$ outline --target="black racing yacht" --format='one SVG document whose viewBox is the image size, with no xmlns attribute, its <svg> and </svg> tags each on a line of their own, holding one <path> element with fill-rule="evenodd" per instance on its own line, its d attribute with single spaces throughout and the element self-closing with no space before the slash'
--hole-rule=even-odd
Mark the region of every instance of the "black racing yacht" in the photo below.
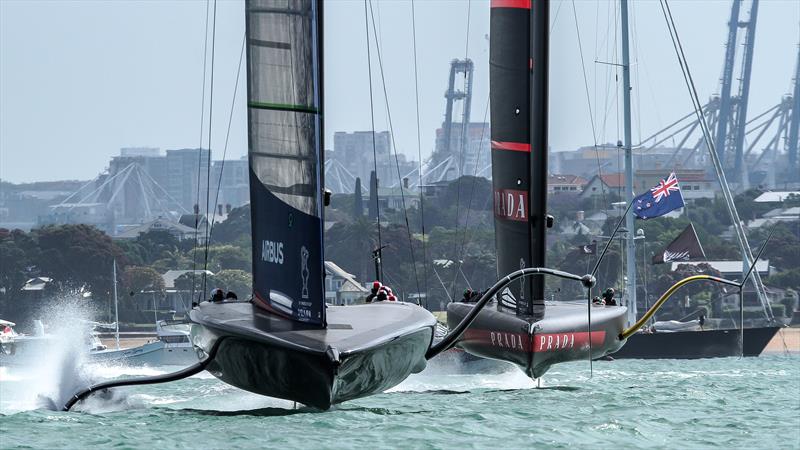
<svg viewBox="0 0 800 450">
<path fill-rule="evenodd" d="M 548 46 L 549 2 L 525 0 L 492 0 L 490 22 L 491 143 L 497 266 L 500 275 L 524 270 L 528 275 L 510 283 L 482 310 L 457 343 L 458 347 L 476 356 L 516 363 L 529 377 L 540 377 L 555 363 L 583 359 L 602 357 L 619 349 L 625 342 L 619 338 L 626 323 L 626 308 L 619 306 L 593 306 L 587 297 L 578 301 L 545 302 L 545 276 L 553 276 L 581 281 L 588 291 L 595 282 L 592 276 L 581 277 L 545 268 L 546 229 L 552 226 L 553 218 L 546 214 L 547 187 L 548 117 Z M 469 303 L 450 303 L 448 307 L 448 325 L 451 330 L 477 307 Z"/>
<path fill-rule="evenodd" d="M 191 338 L 202 362 L 177 373 L 101 383 L 78 393 L 64 406 L 66 410 L 91 392 L 118 386 L 174 381 L 206 369 L 226 383 L 251 392 L 292 401 L 327 410 L 331 405 L 381 392 L 402 382 L 409 374 L 422 371 L 426 366 L 426 354 L 432 341 L 436 320 L 430 312 L 416 305 L 391 301 L 357 306 L 326 306 L 324 294 L 323 216 L 326 199 L 322 181 L 323 143 L 323 25 L 322 0 L 247 0 L 245 4 L 246 24 L 250 190 L 252 222 L 253 296 L 251 301 L 202 302 L 188 314 L 192 325 Z"/>
<path fill-rule="evenodd" d="M 435 318 L 423 308 L 405 302 L 355 306 L 329 306 L 324 301 L 323 215 L 325 199 L 322 176 L 323 147 L 322 0 L 247 0 L 246 7 L 249 156 L 253 254 L 253 300 L 247 303 L 202 303 L 191 312 L 193 344 L 207 354 L 215 354 L 205 369 L 225 382 L 245 390 L 325 409 L 337 403 L 384 391 L 426 367 L 425 353 L 432 341 Z"/>
</svg>

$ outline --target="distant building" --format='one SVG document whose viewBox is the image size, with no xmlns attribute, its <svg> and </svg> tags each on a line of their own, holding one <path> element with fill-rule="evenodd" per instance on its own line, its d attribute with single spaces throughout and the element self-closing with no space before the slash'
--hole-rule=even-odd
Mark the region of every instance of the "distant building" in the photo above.
<svg viewBox="0 0 800 450">
<path fill-rule="evenodd" d="M 675 172 L 684 200 L 689 201 L 695 200 L 701 198 L 706 198 L 713 199 L 720 190 L 719 183 L 713 178 L 709 176 L 705 170 L 701 169 L 677 169 Z M 634 175 L 634 192 L 638 195 L 657 185 L 662 180 L 667 178 L 672 171 L 669 169 L 659 169 L 655 170 L 637 170 Z"/>
<path fill-rule="evenodd" d="M 346 272 L 333 262 L 329 261 L 324 262 L 326 274 L 325 281 L 325 302 L 337 305 L 349 305 L 363 302 L 369 291 L 359 283 L 358 283 L 353 275 Z"/>
<path fill-rule="evenodd" d="M 162 275 L 165 287 L 165 295 L 159 299 L 159 309 L 167 308 L 181 314 L 191 309 L 191 303 L 198 300 L 192 298 L 192 291 L 189 289 L 180 289 L 175 286 L 175 281 L 182 276 L 189 274 L 191 277 L 192 273 L 197 279 L 198 287 L 204 274 L 208 277 L 214 276 L 214 273 L 208 270 L 196 269 L 198 270 L 169 270 Z M 194 294 L 200 299 L 206 299 L 208 294 L 196 292 Z"/>
<path fill-rule="evenodd" d="M 582 198 L 595 197 L 599 197 L 612 193 L 621 196 L 624 191 L 624 174 L 620 173 L 610 173 L 612 174 L 595 175 L 589 180 L 583 188 L 581 195 Z"/>
<path fill-rule="evenodd" d="M 136 239 L 142 234 L 152 231 L 164 231 L 175 237 L 179 241 L 190 239 L 194 239 L 196 231 L 195 229 L 173 221 L 162 218 L 159 218 L 146 223 L 128 228 L 112 237 L 116 239 Z"/>
<path fill-rule="evenodd" d="M 49 213 L 49 206 L 64 200 L 81 187 L 87 184 L 87 181 L 61 181 L 14 184 L 0 181 L 0 227 L 11 229 L 29 230 L 39 223 L 38 218 Z"/>
<path fill-rule="evenodd" d="M 374 132 L 374 140 L 372 131 L 356 131 L 351 133 L 345 132 L 335 132 L 334 137 L 334 150 L 326 152 L 325 172 L 326 176 L 326 188 L 332 189 L 334 193 L 354 193 L 355 179 L 360 177 L 363 191 L 368 193 L 370 174 L 377 167 L 377 175 L 380 187 L 388 187 L 399 186 L 401 178 L 405 177 L 418 168 L 418 162 L 408 160 L 403 153 L 394 154 L 391 134 L 387 131 Z"/>
<path fill-rule="evenodd" d="M 195 204 L 204 204 L 205 200 L 204 194 L 208 186 L 206 174 L 210 156 L 210 149 L 192 149 L 166 150 L 167 173 L 168 179 L 165 187 L 170 196 L 177 200 L 186 210 L 192 211 Z M 201 200 L 196 199 L 199 191 L 201 195 Z"/>
<path fill-rule="evenodd" d="M 219 191 L 219 196 L 217 202 L 216 209 L 219 210 L 221 204 L 227 213 L 232 208 L 241 206 L 249 202 L 249 165 L 247 157 L 245 156 L 237 160 L 214 161 L 211 170 L 211 203 L 216 198 L 217 188 Z"/>
<path fill-rule="evenodd" d="M 430 183 L 423 185 L 420 187 L 423 193 L 423 196 L 427 198 L 435 198 L 439 196 L 447 190 L 450 184 L 450 181 L 439 181 L 441 182 Z"/>
<path fill-rule="evenodd" d="M 671 270 L 674 271 L 681 265 L 686 265 L 697 266 L 703 264 L 707 264 L 722 274 L 723 278 L 734 280 L 741 279 L 743 270 L 743 264 L 741 260 L 737 261 L 725 260 L 713 260 L 711 261 L 701 261 L 693 262 L 683 261 L 671 263 Z M 761 275 L 765 277 L 769 276 L 770 272 L 769 260 L 765 259 L 761 259 L 756 262 L 755 269 Z"/>
<path fill-rule="evenodd" d="M 764 192 L 760 195 L 754 200 L 757 203 L 781 203 L 787 200 L 790 196 L 794 196 L 800 198 L 800 191 L 767 191 L 769 192 Z"/>
<path fill-rule="evenodd" d="M 573 193 L 578 194 L 583 191 L 583 187 L 589 182 L 585 178 L 575 175 L 568 175 L 550 174 L 548 178 L 547 192 L 550 194 Z"/>
<path fill-rule="evenodd" d="M 207 215 L 202 213 L 198 214 L 183 214 L 177 223 L 190 229 L 193 236 L 196 232 L 198 243 L 203 244 L 205 243 L 205 237 L 211 227 L 227 220 L 228 214 L 231 210 L 223 211 L 219 211 L 215 210 Z"/>
<path fill-rule="evenodd" d="M 135 163 L 139 164 L 147 175 L 156 183 L 160 186 L 165 189 L 168 183 L 168 172 L 167 159 L 158 148 L 148 148 L 124 148 L 120 149 L 120 155 L 112 157 L 109 166 L 108 175 L 113 176 L 128 167 L 130 163 Z"/>
<path fill-rule="evenodd" d="M 353 176 L 353 183 L 356 177 L 361 177 L 362 185 L 368 188 L 368 181 L 370 177 L 370 172 L 374 170 L 375 160 L 379 167 L 378 178 L 387 180 L 388 170 L 380 170 L 389 166 L 392 146 L 390 133 L 386 131 L 374 132 L 374 139 L 372 131 L 356 131 L 351 133 L 345 132 L 334 132 L 334 149 L 330 156 L 340 163 Z M 348 193 L 352 193 L 351 189 Z"/>
<path fill-rule="evenodd" d="M 556 173 L 570 173 L 589 178 L 600 173 L 615 173 L 624 171 L 624 157 L 622 147 L 610 143 L 602 145 L 582 147 L 578 149 L 569 151 L 551 151 L 549 158 L 549 170 Z M 665 147 L 655 147 L 651 148 L 637 148 L 632 150 L 633 168 L 645 168 L 657 170 L 690 169 L 705 169 L 708 164 L 705 152 L 694 151 L 690 148 L 680 149 Z"/>
<path fill-rule="evenodd" d="M 489 122 L 469 122 L 466 131 L 466 142 L 462 142 L 462 132 L 463 126 L 461 122 L 453 122 L 451 128 L 451 134 L 449 142 L 449 148 L 445 148 L 447 141 L 444 127 L 437 129 L 436 134 L 435 150 L 430 163 L 426 172 L 426 182 L 451 181 L 463 176 L 480 176 L 491 179 L 491 155 L 490 151 L 491 135 Z"/>
</svg>

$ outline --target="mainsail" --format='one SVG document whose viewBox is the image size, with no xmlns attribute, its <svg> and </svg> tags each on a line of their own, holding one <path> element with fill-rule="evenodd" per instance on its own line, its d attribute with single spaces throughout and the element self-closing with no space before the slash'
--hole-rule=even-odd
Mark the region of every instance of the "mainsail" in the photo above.
<svg viewBox="0 0 800 450">
<path fill-rule="evenodd" d="M 544 136 L 536 130 L 542 126 L 533 127 L 531 119 L 546 120 L 546 99 L 533 89 L 535 76 L 546 83 L 536 72 L 546 72 L 546 54 L 538 61 L 533 61 L 533 52 L 531 36 L 532 17 L 530 0 L 492 0 L 490 22 L 490 46 L 491 137 L 495 227 L 498 276 L 502 276 L 525 267 L 544 266 L 544 237 L 547 154 L 547 146 L 536 148 L 533 157 L 531 141 L 540 143 L 542 138 L 546 139 L 546 125 L 543 130 Z M 525 278 L 513 286 L 504 295 L 512 294 L 518 314 L 530 314 L 533 305 L 543 305 L 543 287 L 541 277 Z M 533 102 L 535 96 L 545 109 L 542 114 Z M 531 157 L 537 158 L 533 166 Z"/>
<path fill-rule="evenodd" d="M 325 326 L 325 310 L 323 284 L 322 208 L 320 163 L 322 150 L 321 93 L 321 12 L 317 0 L 247 0 L 246 6 L 247 53 L 248 57 L 248 108 L 250 187 L 252 223 L 254 297 L 256 305 L 299 321 Z"/>
<path fill-rule="evenodd" d="M 688 261 L 701 259 L 702 260 L 706 258 L 705 254 L 700 243 L 692 223 L 690 223 L 663 251 L 653 256 L 653 264 L 658 264 L 675 261 Z"/>
</svg>

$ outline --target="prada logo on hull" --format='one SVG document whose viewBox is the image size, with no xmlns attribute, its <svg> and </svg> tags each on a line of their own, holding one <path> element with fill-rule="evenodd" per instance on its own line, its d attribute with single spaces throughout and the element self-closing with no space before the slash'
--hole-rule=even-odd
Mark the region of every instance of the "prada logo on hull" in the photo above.
<svg viewBox="0 0 800 450">
<path fill-rule="evenodd" d="M 539 353 L 554 352 L 588 348 L 591 339 L 591 346 L 598 347 L 605 342 L 606 331 L 578 332 L 550 333 L 536 334 L 532 337 L 525 333 L 520 333 L 484 330 L 476 330 L 470 329 L 465 333 L 464 340 L 476 344 L 480 344 L 497 348 L 508 349 L 515 351 Z"/>
<path fill-rule="evenodd" d="M 495 332 L 491 331 L 490 334 L 491 345 L 502 348 L 507 348 L 525 351 L 525 347 L 523 344 L 523 336 L 517 333 Z"/>
</svg>

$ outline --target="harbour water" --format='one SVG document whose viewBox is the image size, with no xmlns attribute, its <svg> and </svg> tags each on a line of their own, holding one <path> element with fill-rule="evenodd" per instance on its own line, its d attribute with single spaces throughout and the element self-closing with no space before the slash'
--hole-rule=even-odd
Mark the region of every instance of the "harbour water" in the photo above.
<svg viewBox="0 0 800 450">
<path fill-rule="evenodd" d="M 326 412 L 294 407 L 293 403 L 253 395 L 225 385 L 206 373 L 173 383 L 120 389 L 110 398 L 93 398 L 77 412 L 54 412 L 38 408 L 37 390 L 41 390 L 30 374 L 14 368 L 0 368 L 0 448 L 267 448 L 530 448 L 534 447 L 625 448 L 800 448 L 800 355 L 777 354 L 745 359 L 730 358 L 686 361 L 628 360 L 595 362 L 591 379 L 588 362 L 557 365 L 544 377 L 540 388 L 514 367 L 478 374 L 460 373 L 448 363 L 437 363 L 384 394 L 342 404 Z M 130 368 L 110 366 L 93 368 L 94 375 L 106 378 L 167 372 L 175 368 Z"/>
</svg>

